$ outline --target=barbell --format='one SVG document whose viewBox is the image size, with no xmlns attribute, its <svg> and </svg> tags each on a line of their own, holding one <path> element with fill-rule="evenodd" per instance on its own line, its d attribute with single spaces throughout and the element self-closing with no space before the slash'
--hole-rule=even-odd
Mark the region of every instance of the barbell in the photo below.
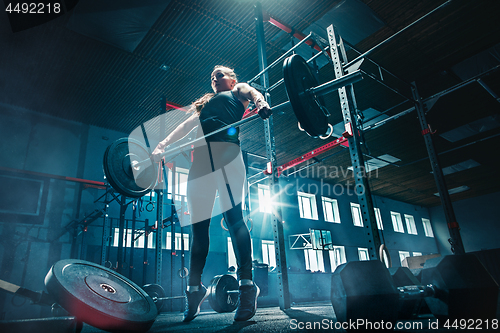
<svg viewBox="0 0 500 333">
<path fill-rule="evenodd" d="M 100 329 L 111 331 L 147 331 L 152 325 L 166 300 L 182 299 L 186 296 L 178 296 L 166 297 L 164 289 L 159 284 L 151 284 L 140 287 L 129 279 L 106 267 L 87 261 L 72 259 L 66 259 L 57 262 L 51 267 L 45 278 L 45 285 L 48 293 L 44 292 L 37 292 L 0 280 L 0 289 L 31 299 L 36 304 L 51 306 L 57 305 L 64 309 L 80 323 L 84 322 Z M 232 275 L 217 275 L 211 281 L 209 288 L 209 303 L 216 312 L 232 312 L 238 305 L 238 282 Z"/>
<path fill-rule="evenodd" d="M 344 76 L 319 85 L 309 66 L 303 58 L 298 55 L 292 55 L 285 60 L 283 66 L 284 83 L 289 100 L 272 108 L 274 113 L 290 105 L 299 123 L 299 128 L 314 138 L 320 137 L 325 138 L 332 134 L 333 128 L 328 122 L 329 114 L 319 98 L 325 94 L 350 84 L 357 82 L 363 78 L 361 71 L 355 71 Z M 130 198 L 139 198 L 151 191 L 156 184 L 157 176 L 156 164 L 151 158 L 149 149 L 137 140 L 130 138 L 122 138 L 114 142 L 106 149 L 103 160 L 103 169 L 109 184 L 119 193 Z M 195 143 L 208 137 L 231 128 L 235 128 L 259 118 L 259 114 L 255 114 L 236 122 L 228 125 L 217 130 L 171 149 L 167 150 L 161 154 L 162 157 L 175 153 Z"/>
<path fill-rule="evenodd" d="M 353 261 L 339 266 L 332 275 L 331 300 L 338 322 L 383 322 L 393 324 L 399 319 L 408 317 L 408 308 L 414 307 L 414 302 L 424 300 L 435 317 L 439 319 L 471 319 L 478 320 L 495 318 L 497 305 L 498 291 L 498 285 L 476 256 L 472 254 L 441 256 L 427 260 L 422 271 L 422 284 L 396 287 L 389 271 L 384 264 L 377 260 L 369 261 Z"/>
<path fill-rule="evenodd" d="M 208 288 L 208 301 L 213 310 L 219 313 L 230 312 L 234 311 L 238 304 L 238 289 L 239 285 L 236 279 L 232 275 L 227 274 L 223 275 L 217 275 L 212 279 Z M 164 302 L 177 299 L 185 299 L 187 296 L 165 296 L 165 292 L 162 286 L 157 284 L 150 284 L 143 286 L 143 290 L 154 300 L 159 313 L 164 306 Z"/>
</svg>

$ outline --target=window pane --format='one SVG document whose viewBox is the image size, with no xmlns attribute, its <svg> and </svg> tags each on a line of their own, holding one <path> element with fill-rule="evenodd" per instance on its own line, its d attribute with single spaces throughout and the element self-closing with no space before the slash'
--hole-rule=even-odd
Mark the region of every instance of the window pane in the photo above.
<svg viewBox="0 0 500 333">
<path fill-rule="evenodd" d="M 301 196 L 298 196 L 299 210 L 299 214 L 302 219 L 304 216 L 302 201 Z"/>
<path fill-rule="evenodd" d="M 325 221 L 339 223 L 338 212 L 337 201 L 334 199 L 329 198 L 325 197 L 322 197 L 323 210 L 325 219 Z"/>
<path fill-rule="evenodd" d="M 264 243 L 263 242 L 262 247 L 263 255 L 262 253 L 263 259 L 263 263 L 268 264 L 269 266 L 269 262 L 268 245 Z"/>
<path fill-rule="evenodd" d="M 358 252 L 359 260 L 362 261 L 369 260 L 368 249 L 364 248 L 358 248 Z"/>
<path fill-rule="evenodd" d="M 275 248 L 274 243 L 272 244 L 268 244 L 268 248 L 269 264 L 270 267 L 276 267 L 276 259 Z"/>
<path fill-rule="evenodd" d="M 429 219 L 422 218 L 422 221 L 424 229 L 425 235 L 428 237 L 434 237 L 431 225 Z"/>
<path fill-rule="evenodd" d="M 395 212 L 391 212 L 391 217 L 394 229 L 395 232 L 399 232 L 404 233 L 404 229 L 402 223 L 401 216 L 399 213 Z"/>
<path fill-rule="evenodd" d="M 259 210 L 260 212 L 267 213 L 271 213 L 272 211 L 272 204 L 269 187 L 268 186 L 259 184 L 258 187 Z"/>
<path fill-rule="evenodd" d="M 409 235 L 410 234 L 417 234 L 417 232 L 413 216 L 409 215 L 405 215 L 405 220 L 407 227 Z"/>
<path fill-rule="evenodd" d="M 410 253 L 406 251 L 399 251 L 399 254 L 401 265 L 403 264 L 403 260 L 407 257 L 410 257 Z"/>
<path fill-rule="evenodd" d="M 325 202 L 325 210 L 326 220 L 330 222 L 334 222 L 334 218 L 333 207 L 331 202 Z"/>
<path fill-rule="evenodd" d="M 322 272 L 325 272 L 323 256 L 323 251 L 314 251 L 317 257 L 317 261 L 318 269 L 316 269 Z"/>
<path fill-rule="evenodd" d="M 378 208 L 374 208 L 375 214 L 376 219 L 378 228 L 379 230 L 383 230 L 383 225 L 381 215 L 380 209 Z"/>
<path fill-rule="evenodd" d="M 304 253 L 305 261 L 306 270 L 310 270 L 310 265 L 309 254 L 308 249 L 304 249 Z"/>
<path fill-rule="evenodd" d="M 311 204 L 309 198 L 305 197 L 301 197 L 303 210 L 304 216 L 304 218 L 310 219 L 312 218 L 311 209 Z"/>
<path fill-rule="evenodd" d="M 183 195 L 187 195 L 187 183 L 188 175 L 183 173 L 179 173 L 179 190 L 178 194 Z"/>
<path fill-rule="evenodd" d="M 228 257 L 228 267 L 230 267 L 232 266 L 236 268 L 237 266 L 233 248 L 232 244 L 231 239 L 232 238 L 228 237 L 228 249 L 227 253 Z"/>
<path fill-rule="evenodd" d="M 300 217 L 303 218 L 309 219 L 313 219 L 317 220 L 318 218 L 316 202 L 315 196 L 311 194 L 299 192 L 297 192 L 298 194 L 298 200 Z"/>
<path fill-rule="evenodd" d="M 334 246 L 334 250 L 330 250 L 330 261 L 332 272 L 334 272 L 337 267 L 338 266 L 346 262 L 345 257 L 345 250 L 343 246 Z"/>
<path fill-rule="evenodd" d="M 360 208 L 359 204 L 351 203 L 351 211 L 353 220 L 353 224 L 356 226 L 358 226 L 362 227 L 363 225 Z"/>
</svg>

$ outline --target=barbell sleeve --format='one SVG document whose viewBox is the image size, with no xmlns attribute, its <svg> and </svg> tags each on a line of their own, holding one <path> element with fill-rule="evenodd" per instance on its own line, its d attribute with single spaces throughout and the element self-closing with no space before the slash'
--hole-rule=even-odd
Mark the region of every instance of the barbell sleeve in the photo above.
<svg viewBox="0 0 500 333">
<path fill-rule="evenodd" d="M 343 76 L 337 79 L 332 80 L 313 88 L 309 89 L 308 92 L 312 93 L 319 96 L 329 93 L 344 86 L 352 84 L 359 81 L 363 79 L 363 75 L 362 71 L 358 69 L 358 70 Z"/>
</svg>

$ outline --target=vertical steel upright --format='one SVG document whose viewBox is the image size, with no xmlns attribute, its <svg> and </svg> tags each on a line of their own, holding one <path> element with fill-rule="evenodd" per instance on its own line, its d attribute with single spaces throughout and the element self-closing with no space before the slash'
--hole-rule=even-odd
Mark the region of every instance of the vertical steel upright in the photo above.
<svg viewBox="0 0 500 333">
<path fill-rule="evenodd" d="M 448 227 L 449 228 L 451 249 L 454 254 L 464 254 L 465 251 L 459 230 L 459 226 L 456 219 L 451 200 L 444 177 L 434 145 L 432 138 L 432 133 L 426 119 L 424 109 L 423 103 L 419 95 L 415 82 L 411 84 L 412 93 L 415 103 L 415 107 L 418 117 L 428 154 L 433 173 L 444 211 Z"/>
<path fill-rule="evenodd" d="M 273 115 L 264 121 L 266 148 L 268 163 L 271 163 L 272 172 L 269 178 L 269 185 L 272 201 L 273 199 L 273 214 L 271 214 L 276 255 L 276 264 L 278 283 L 279 306 L 282 310 L 290 308 L 290 301 L 286 255 L 281 207 L 280 192 L 280 186 L 278 177 L 275 144 L 275 140 L 273 130 Z M 261 4 L 258 1 L 255 6 L 255 12 L 256 28 L 259 68 L 260 71 L 264 70 L 267 66 L 264 31 L 263 26 L 263 17 Z M 260 79 L 261 85 L 265 88 L 269 88 L 269 82 L 268 73 L 264 72 Z M 271 104 L 269 95 L 266 91 L 265 96 L 268 103 Z"/>
<path fill-rule="evenodd" d="M 104 200 L 103 219 L 103 228 L 101 246 L 101 252 L 100 265 L 104 266 L 106 262 L 108 252 L 108 248 L 110 239 L 109 230 L 111 222 L 109 216 L 109 200 L 111 187 L 110 187 L 109 183 L 106 183 L 106 191 Z"/>
<path fill-rule="evenodd" d="M 176 223 L 175 219 L 176 209 L 175 203 L 176 189 L 176 163 L 172 161 L 171 178 L 171 196 L 170 207 L 171 239 L 170 264 L 171 262 L 170 273 L 170 280 L 171 278 L 170 287 L 170 295 L 175 295 L 177 290 L 174 285 L 175 271 L 175 264 L 176 250 L 175 246 L 176 236 L 175 238 L 176 230 Z M 167 178 L 167 173 L 166 168 L 164 172 L 164 177 Z M 173 307 L 173 302 L 170 302 L 170 307 Z"/>
<path fill-rule="evenodd" d="M 128 277 L 133 280 L 134 260 L 135 239 L 136 222 L 137 216 L 138 203 L 136 200 L 132 205 L 133 212 L 132 216 L 131 235 L 130 257 L 129 262 L 130 262 L 129 267 L 129 273 Z"/>
<path fill-rule="evenodd" d="M 143 258 L 143 270 L 142 281 L 142 285 L 145 285 L 147 282 L 147 272 L 149 263 L 148 260 L 148 246 L 149 242 L 148 240 L 150 232 L 149 224 L 149 220 L 145 218 L 144 227 L 144 237 Z"/>
<path fill-rule="evenodd" d="M 365 233 L 368 238 L 368 249 L 371 260 L 380 259 L 379 253 L 379 249 L 382 243 L 376 221 L 372 198 L 367 176 L 363 155 L 361 148 L 361 139 L 360 132 L 357 125 L 357 120 L 355 112 L 355 99 L 351 85 L 348 90 L 346 86 L 338 89 L 342 113 L 346 130 L 351 135 L 348 139 L 349 147 L 349 151 L 353 168 L 355 183 L 355 192 L 357 196 L 361 211 Z M 344 46 L 336 35 L 332 24 L 327 29 L 331 56 L 333 63 L 335 76 L 337 79 L 345 75 L 342 63 L 347 63 Z"/>
<path fill-rule="evenodd" d="M 124 242 L 125 220 L 125 215 L 127 207 L 126 201 L 126 197 L 123 195 L 121 195 L 120 204 L 119 228 L 119 234 L 117 254 L 117 264 L 116 269 L 117 273 L 122 274 L 123 252 Z"/>
<path fill-rule="evenodd" d="M 181 267 L 179 271 L 180 276 L 181 280 L 181 289 L 182 291 L 186 290 L 187 286 L 184 285 L 184 281 L 183 277 L 185 264 L 185 259 L 184 234 L 183 227 L 184 223 L 183 219 L 186 217 L 184 216 L 185 204 L 186 206 L 184 197 L 181 197 L 181 204 L 180 215 L 178 216 L 179 220 L 180 228 L 180 237 L 181 241 L 180 245 L 181 257 Z M 186 299 L 182 298 L 181 311 L 185 308 L 185 300 Z"/>
<path fill-rule="evenodd" d="M 163 178 L 163 183 L 159 184 L 155 190 L 157 196 L 156 225 L 155 259 L 155 283 L 161 285 L 162 283 L 162 270 L 163 266 L 162 261 L 162 252 L 163 230 L 163 216 L 164 190 L 167 183 L 167 179 Z M 166 130 L 165 125 L 166 101 L 166 97 L 161 97 L 161 113 L 160 120 L 159 137 L 164 139 Z M 163 162 L 159 164 L 161 174 L 163 174 L 165 170 L 165 166 Z"/>
</svg>

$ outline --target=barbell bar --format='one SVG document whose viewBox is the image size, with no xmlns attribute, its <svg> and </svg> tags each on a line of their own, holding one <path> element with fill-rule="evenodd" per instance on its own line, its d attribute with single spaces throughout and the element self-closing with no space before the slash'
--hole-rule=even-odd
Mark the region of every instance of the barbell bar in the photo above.
<svg viewBox="0 0 500 333">
<path fill-rule="evenodd" d="M 357 70 L 340 78 L 332 80 L 316 87 L 308 88 L 305 92 L 305 96 L 321 96 L 347 85 L 357 82 L 364 78 L 361 71 Z M 227 130 L 233 127 L 235 128 L 259 118 L 258 113 L 231 124 L 225 126 L 210 133 L 165 151 L 160 155 L 163 157 L 172 154 L 208 137 Z M 141 167 L 151 161 L 147 159 L 140 161 L 132 161 L 131 163 L 136 171 L 140 171 Z M 279 112 L 281 110 L 290 105 L 290 100 L 272 107 L 273 113 Z M 299 96 L 299 98 L 303 98 L 303 96 Z M 301 56 L 295 55 L 293 55 L 299 57 Z"/>
<path fill-rule="evenodd" d="M 284 81 L 289 101 L 280 104 L 272 108 L 274 112 L 278 112 L 282 109 L 291 105 L 301 127 L 309 136 L 325 138 L 332 134 L 333 128 L 328 122 L 328 112 L 319 100 L 323 95 L 334 90 L 359 81 L 363 78 L 362 72 L 358 70 L 318 86 L 317 81 L 306 61 L 298 55 L 292 55 L 285 60 L 283 66 Z M 103 160 L 103 170 L 110 185 L 119 193 L 127 197 L 139 198 L 151 191 L 156 186 L 157 176 L 157 164 L 153 161 L 149 150 L 140 141 L 130 138 L 121 138 L 110 145 L 106 150 Z M 246 118 L 218 129 L 201 137 L 162 152 L 161 157 L 173 154 L 205 138 L 252 121 L 260 117 L 257 113 Z"/>
<path fill-rule="evenodd" d="M 208 294 L 209 292 L 208 300 L 212 309 L 219 313 L 230 312 L 234 311 L 236 309 L 238 302 L 238 282 L 233 276 L 226 274 L 224 275 L 217 275 L 212 279 L 208 288 Z M 157 284 L 150 284 L 143 286 L 143 290 L 152 298 L 159 312 L 160 312 L 164 305 L 164 301 L 179 299 L 185 299 L 187 296 L 165 296 L 164 288 Z"/>
</svg>

